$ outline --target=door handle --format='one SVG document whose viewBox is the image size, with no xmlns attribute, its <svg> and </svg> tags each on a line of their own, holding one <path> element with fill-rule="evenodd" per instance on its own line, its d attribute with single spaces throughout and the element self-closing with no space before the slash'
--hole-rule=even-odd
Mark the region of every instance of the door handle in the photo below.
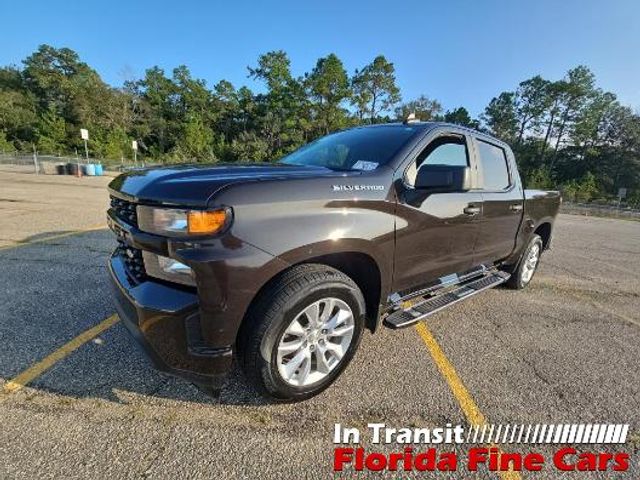
<svg viewBox="0 0 640 480">
<path fill-rule="evenodd" d="M 523 205 L 519 203 L 518 204 L 514 204 L 510 205 L 509 209 L 514 212 L 521 212 L 523 209 Z"/>
<path fill-rule="evenodd" d="M 474 216 L 480 213 L 480 207 L 472 205 L 469 205 L 463 209 L 464 214 L 471 216 Z"/>
</svg>

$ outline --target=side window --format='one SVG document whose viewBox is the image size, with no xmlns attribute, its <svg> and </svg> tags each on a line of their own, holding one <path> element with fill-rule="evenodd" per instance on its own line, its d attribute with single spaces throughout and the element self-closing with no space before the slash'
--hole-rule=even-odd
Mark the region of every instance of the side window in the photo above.
<svg viewBox="0 0 640 480">
<path fill-rule="evenodd" d="M 479 153 L 483 176 L 483 189 L 493 191 L 506 189 L 510 184 L 507 161 L 505 151 L 501 148 L 478 139 L 477 142 L 479 149 Z"/>
<path fill-rule="evenodd" d="M 444 136 L 435 139 L 419 154 L 416 160 L 407 170 L 406 177 L 408 184 L 413 185 L 419 169 L 425 165 L 440 165 L 463 166 L 469 166 L 466 146 L 464 138 L 460 136 Z"/>
</svg>

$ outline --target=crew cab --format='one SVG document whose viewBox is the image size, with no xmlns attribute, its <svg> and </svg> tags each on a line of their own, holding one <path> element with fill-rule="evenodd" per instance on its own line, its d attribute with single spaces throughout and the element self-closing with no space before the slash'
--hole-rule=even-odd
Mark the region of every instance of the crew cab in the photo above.
<svg viewBox="0 0 640 480">
<path fill-rule="evenodd" d="M 264 395 L 283 400 L 302 400 L 318 393 L 333 383 L 355 354 L 364 330 L 408 327 L 449 306 L 502 283 L 519 290 L 531 282 L 542 252 L 550 247 L 554 222 L 561 200 L 558 192 L 524 190 L 510 146 L 485 134 L 447 123 L 409 122 L 359 127 L 327 135 L 272 163 L 247 163 L 173 166 L 136 170 L 120 175 L 109 184 L 111 203 L 107 219 L 119 242 L 108 263 L 117 310 L 125 324 L 159 369 L 189 380 L 211 394 L 219 390 L 235 359 L 246 375 Z"/>
</svg>

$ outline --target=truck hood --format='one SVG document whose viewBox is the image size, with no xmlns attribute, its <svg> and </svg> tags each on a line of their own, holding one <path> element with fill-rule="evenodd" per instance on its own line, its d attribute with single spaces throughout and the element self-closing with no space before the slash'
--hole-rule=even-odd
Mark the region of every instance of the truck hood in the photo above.
<svg viewBox="0 0 640 480">
<path fill-rule="evenodd" d="M 209 200 L 215 192 L 226 186 L 237 183 L 307 177 L 341 177 L 361 174 L 357 171 L 350 172 L 336 171 L 323 167 L 263 163 L 261 164 L 218 164 L 214 166 L 208 165 L 182 165 L 132 170 L 117 177 L 108 185 L 113 194 L 140 201 L 168 205 L 206 207 Z"/>
</svg>

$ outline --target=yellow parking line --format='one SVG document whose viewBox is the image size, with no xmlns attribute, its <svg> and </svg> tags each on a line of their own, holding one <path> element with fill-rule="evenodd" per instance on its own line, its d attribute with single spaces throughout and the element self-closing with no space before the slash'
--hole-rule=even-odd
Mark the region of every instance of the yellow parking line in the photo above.
<svg viewBox="0 0 640 480">
<path fill-rule="evenodd" d="M 487 423 L 485 418 L 453 366 L 444 353 L 425 323 L 419 322 L 416 327 L 418 333 L 428 349 L 439 371 L 446 381 L 449 387 L 459 404 L 468 422 L 473 426 L 481 426 Z M 514 471 L 500 472 L 500 477 L 504 480 L 514 480 L 522 478 L 519 473 Z"/>
<path fill-rule="evenodd" d="M 116 313 L 102 321 L 98 324 L 82 333 L 46 357 L 4 384 L 0 393 L 0 397 L 13 393 L 19 390 L 39 376 L 58 362 L 66 357 L 81 346 L 114 325 L 120 320 Z"/>
<path fill-rule="evenodd" d="M 106 225 L 102 224 L 97 226 L 89 227 L 83 229 L 50 236 L 30 241 L 18 241 L 15 245 L 10 245 L 0 246 L 0 250 L 11 249 L 17 248 L 34 244 L 42 243 L 66 237 L 84 233 L 93 231 L 104 230 L 108 228 Z"/>
</svg>

